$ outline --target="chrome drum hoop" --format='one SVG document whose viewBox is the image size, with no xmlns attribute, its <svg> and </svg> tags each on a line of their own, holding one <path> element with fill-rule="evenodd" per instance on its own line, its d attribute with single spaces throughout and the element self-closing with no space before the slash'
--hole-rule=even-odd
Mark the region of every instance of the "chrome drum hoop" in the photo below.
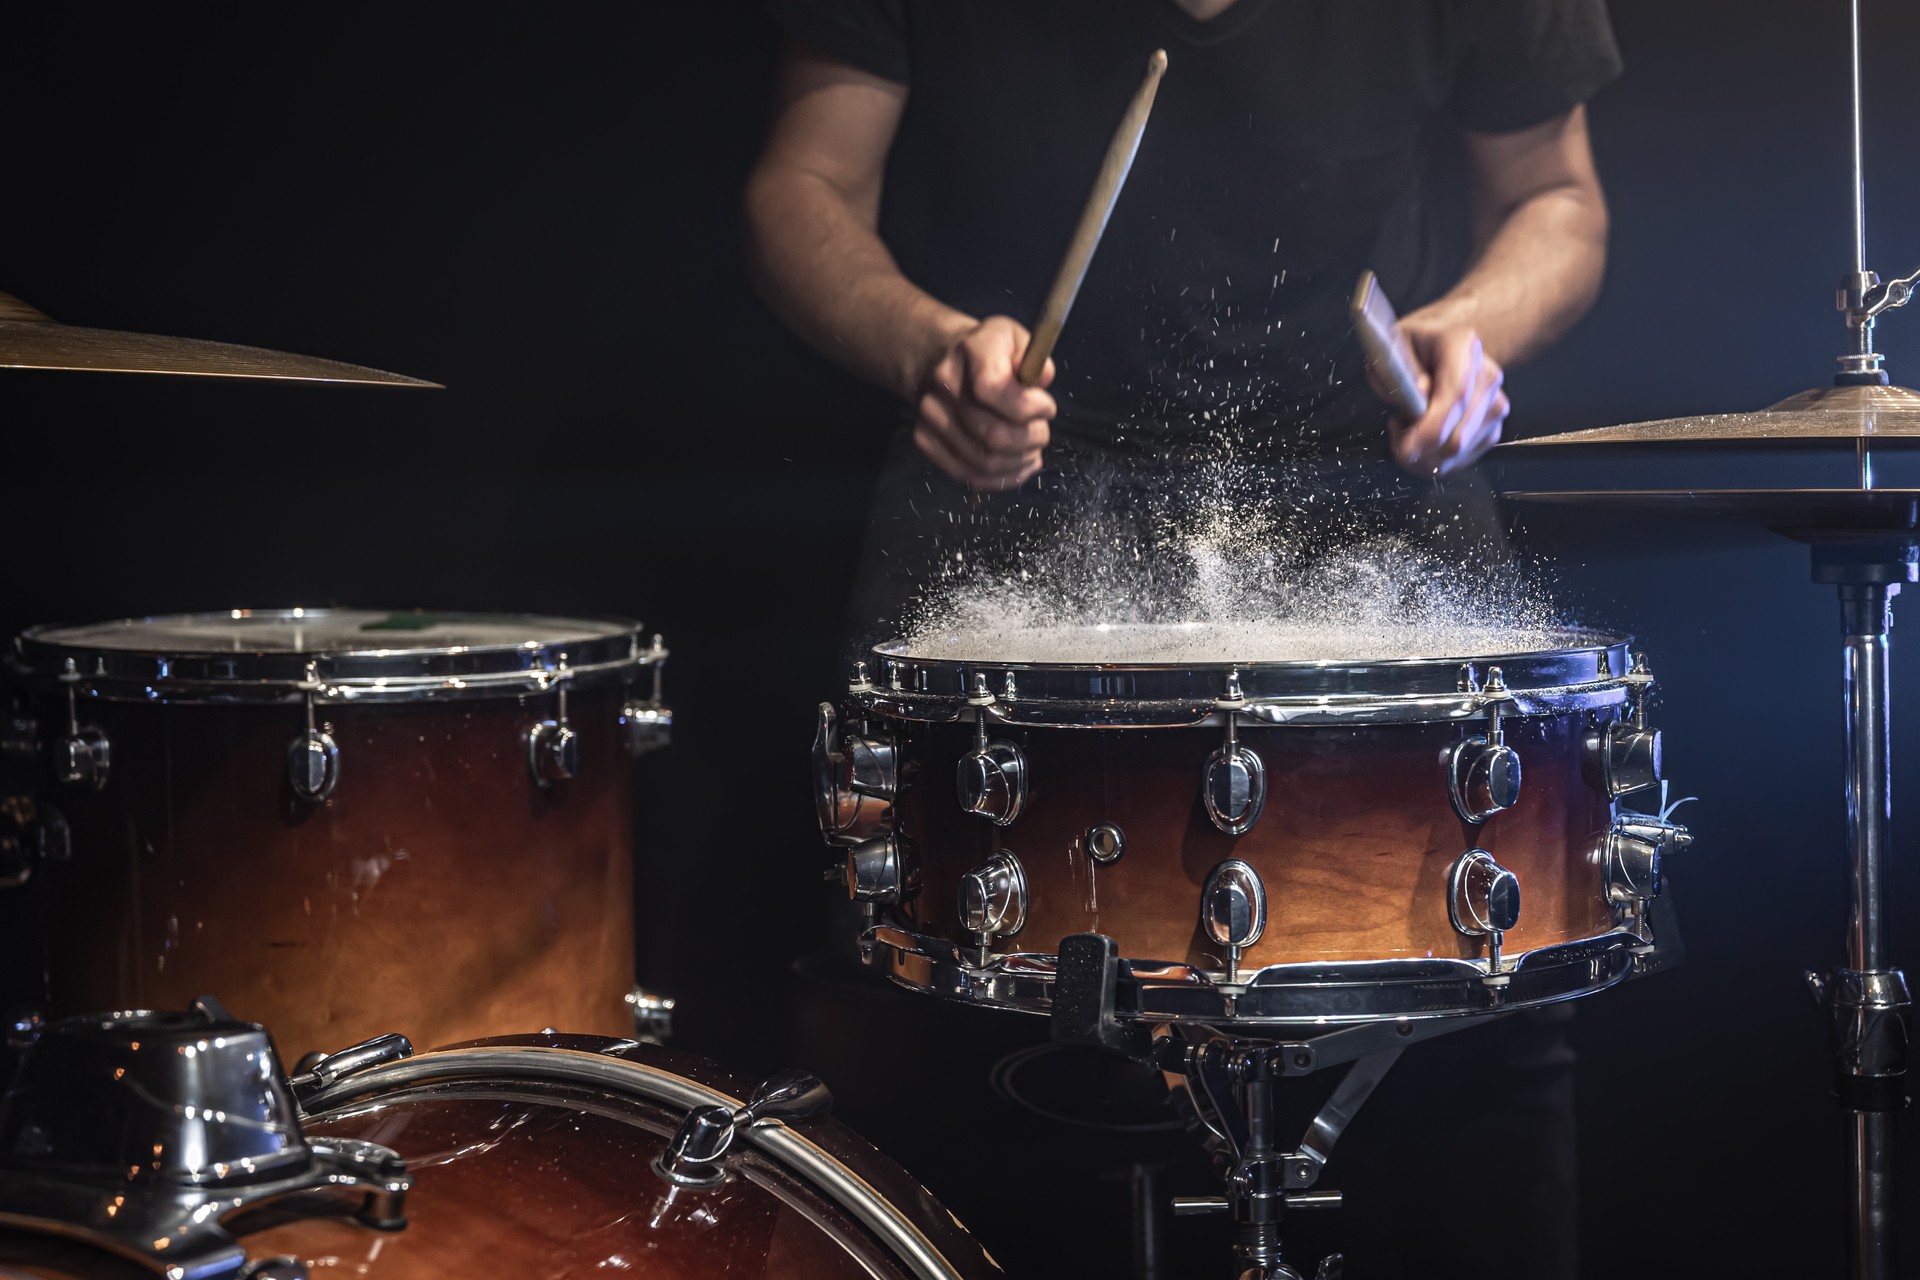
<svg viewBox="0 0 1920 1280">
<path fill-rule="evenodd" d="M 1290 1029 L 1392 1020 L 1467 1017 L 1544 1006 L 1599 992 L 1628 979 L 1648 964 L 1654 948 L 1636 933 L 1623 929 L 1588 939 L 1533 950 L 1516 957 L 1503 985 L 1488 986 L 1484 966 L 1468 960 L 1420 959 L 1273 965 L 1247 975 L 1243 983 L 1228 987 L 1218 976 L 1183 964 L 1122 960 L 1116 1014 L 1124 1021 L 1221 1027 Z M 1002 954 L 979 966 L 951 942 L 880 925 L 862 935 L 883 952 L 889 980 L 908 989 L 980 1006 L 1043 1014 L 1050 1014 L 1057 956 L 1037 953 Z"/>
<path fill-rule="evenodd" d="M 494 698 L 550 692 L 563 682 L 573 690 L 635 682 L 660 670 L 669 653 L 633 619 L 614 617 L 583 618 L 450 612 L 414 616 L 407 611 L 286 609 L 155 616 L 80 626 L 58 624 L 35 626 L 15 637 L 7 666 L 24 681 L 51 685 L 65 676 L 84 696 L 116 701 L 176 704 L 299 704 L 310 694 L 317 703 L 390 703 Z M 521 627 L 542 637 L 514 642 L 381 645 L 382 633 L 362 631 L 347 644 L 316 635 L 314 643 L 289 647 L 245 646 L 246 626 L 285 627 L 344 628 L 362 616 L 371 623 L 419 616 L 454 627 Z M 222 649 L 192 644 L 133 644 L 141 627 L 213 628 L 225 623 L 241 646 Z M 387 634 L 399 640 L 422 632 L 402 625 Z"/>
<path fill-rule="evenodd" d="M 912 656 L 898 640 L 873 649 L 879 678 L 850 692 L 869 711 L 897 719 L 942 722 L 982 717 L 1009 724 L 1069 728 L 1188 727 L 1222 723 L 1222 696 L 1234 676 L 1244 699 L 1229 706 L 1239 723 L 1288 725 L 1351 725 L 1461 721 L 1483 715 L 1489 700 L 1480 690 L 1491 668 L 1499 667 L 1505 684 L 1504 715 L 1541 716 L 1620 705 L 1628 698 L 1631 640 L 1589 632 L 1568 632 L 1580 644 L 1553 650 L 1447 658 L 1192 664 L 1091 664 L 997 663 Z"/>
<path fill-rule="evenodd" d="M 373 1105 L 395 1092 L 433 1085 L 533 1082 L 579 1086 L 640 1099 L 684 1111 L 711 1104 L 738 1111 L 746 1101 L 651 1064 L 619 1056 L 619 1050 L 635 1048 L 635 1042 L 585 1036 L 568 1036 L 559 1044 L 537 1037 L 508 1037 L 422 1053 L 348 1074 L 337 1083 L 301 1099 L 301 1122 L 312 1125 L 358 1106 Z M 796 1129 L 776 1122 L 741 1127 L 735 1135 L 768 1159 L 801 1177 L 868 1229 L 920 1280 L 960 1280 L 961 1274 L 912 1220 L 857 1174 Z"/>
</svg>

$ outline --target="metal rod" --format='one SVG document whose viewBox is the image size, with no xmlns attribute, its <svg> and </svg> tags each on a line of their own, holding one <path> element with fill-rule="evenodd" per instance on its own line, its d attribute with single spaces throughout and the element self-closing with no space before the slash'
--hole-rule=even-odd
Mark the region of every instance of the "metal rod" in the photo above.
<svg viewBox="0 0 1920 1280">
<path fill-rule="evenodd" d="M 1849 967 L 1867 972 L 1882 968 L 1886 960 L 1883 943 L 1883 877 L 1890 816 L 1888 684 L 1889 654 L 1887 631 L 1888 590 L 1885 584 L 1843 585 L 1842 596 L 1854 596 L 1848 611 L 1855 619 L 1845 640 L 1844 696 L 1846 703 L 1846 794 L 1849 848 L 1852 870 L 1852 907 L 1849 942 Z M 1878 619 L 1878 631 L 1858 633 L 1866 619 Z"/>
<path fill-rule="evenodd" d="M 1854 1112 L 1849 1143 L 1853 1178 L 1849 1196 L 1850 1222 L 1849 1274 L 1859 1280 L 1890 1280 L 1894 1277 L 1893 1216 L 1894 1112 Z"/>
<path fill-rule="evenodd" d="M 1853 142 L 1852 163 L 1854 210 L 1855 270 L 1860 274 L 1866 271 L 1864 164 L 1863 159 L 1863 100 L 1861 54 L 1861 0 L 1851 0 L 1851 49 Z"/>
</svg>

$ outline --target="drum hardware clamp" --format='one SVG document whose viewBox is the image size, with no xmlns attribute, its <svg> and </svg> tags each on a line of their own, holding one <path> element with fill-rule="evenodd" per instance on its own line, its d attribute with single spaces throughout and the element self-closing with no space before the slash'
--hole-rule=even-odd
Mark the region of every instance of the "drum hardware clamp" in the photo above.
<svg viewBox="0 0 1920 1280">
<path fill-rule="evenodd" d="M 1470 736 L 1455 744 L 1447 754 L 1447 774 L 1452 805 L 1462 819 L 1477 827 L 1496 814 L 1513 808 L 1521 798 L 1522 768 L 1519 753 L 1505 742 L 1502 720 L 1504 708 L 1512 699 L 1499 666 L 1489 668 L 1485 685 L 1474 688 L 1472 667 L 1464 668 L 1463 681 L 1470 691 L 1477 693 L 1486 711 L 1487 725 L 1485 734 Z"/>
<path fill-rule="evenodd" d="M 644 654 L 651 667 L 651 698 L 644 701 L 630 697 L 622 701 L 619 720 L 630 755 L 637 757 L 670 744 L 673 721 L 673 711 L 664 705 L 662 680 L 665 659 L 670 655 L 661 634 L 653 633 L 650 646 Z"/>
<path fill-rule="evenodd" d="M 1239 742 L 1237 736 L 1237 712 L 1247 705 L 1238 670 L 1228 670 L 1223 694 L 1214 702 L 1225 723 L 1225 742 L 1208 757 L 1203 774 L 1202 797 L 1207 814 L 1217 829 L 1231 836 L 1243 835 L 1257 823 L 1263 812 L 1267 789 L 1265 764 L 1257 752 Z"/>
<path fill-rule="evenodd" d="M 792 1069 L 772 1076 L 758 1087 L 744 1106 L 736 1110 L 714 1103 L 693 1108 L 687 1115 L 652 1168 L 659 1176 L 678 1187 L 701 1188 L 716 1186 L 726 1179 L 725 1158 L 740 1130 L 772 1122 L 794 1122 L 826 1115 L 832 1107 L 832 1094 L 816 1076 Z"/>
<path fill-rule="evenodd" d="M 1007 827 L 1019 818 L 1027 799 L 1028 767 L 1024 753 L 1017 744 L 1004 739 L 988 740 L 988 710 L 997 700 L 988 689 L 985 674 L 975 673 L 967 703 L 973 708 L 976 737 L 973 750 L 961 757 L 956 767 L 956 789 L 962 810 L 985 818 L 998 826 Z"/>
<path fill-rule="evenodd" d="M 278 1201 L 300 1217 L 301 1198 L 316 1192 L 356 1191 L 363 1196 L 354 1218 L 382 1232 L 404 1229 L 412 1176 L 396 1152 L 368 1141 L 305 1136 L 295 1084 L 283 1074 L 266 1030 L 235 1019 L 215 1001 L 202 997 L 188 1013 L 137 1013 L 64 1019 L 27 1031 L 6 1104 L 13 1133 L 33 1133 L 59 1153 L 59 1165 L 13 1141 L 0 1161 L 0 1196 L 8 1226 L 65 1236 L 130 1259 L 160 1275 L 209 1280 L 262 1280 L 305 1275 L 300 1264 L 277 1258 L 253 1262 L 222 1223 L 236 1212 Z M 89 1119 L 103 1114 L 124 1120 L 95 1135 Z M 358 1061 L 352 1049 L 327 1061 Z"/>
<path fill-rule="evenodd" d="M 568 685 L 572 677 L 566 654 L 562 653 L 547 678 L 556 691 L 556 717 L 532 725 L 528 732 L 528 758 L 530 772 L 537 785 L 545 789 L 576 776 L 580 769 L 580 745 L 578 733 L 571 727 L 568 712 Z"/>
<path fill-rule="evenodd" d="M 1504 934 L 1517 925 L 1521 904 L 1520 884 L 1515 873 L 1499 865 L 1488 851 L 1473 847 L 1458 859 L 1450 872 L 1448 902 L 1450 920 L 1455 930 L 1467 937 L 1487 938 L 1487 985 L 1506 985 L 1511 977 L 1503 971 L 1502 947 Z"/>
<path fill-rule="evenodd" d="M 54 775 L 61 783 L 83 790 L 100 791 L 107 785 L 111 764 L 111 743 L 104 729 L 95 724 L 81 725 L 77 713 L 78 691 L 83 679 L 73 658 L 67 658 L 57 678 L 65 686 L 67 697 L 67 732 L 54 747 Z"/>
<path fill-rule="evenodd" d="M 624 998 L 630 1010 L 634 1027 L 634 1038 L 641 1043 L 664 1045 L 673 1035 L 673 1015 L 678 1003 L 673 997 L 636 985 Z"/>
<path fill-rule="evenodd" d="M 1177 1035 L 1155 1035 L 1148 1025 L 1118 1018 L 1120 960 L 1116 940 L 1104 934 L 1077 934 L 1061 939 L 1050 1029 L 1053 1043 L 1107 1051 L 1156 1071 L 1182 1077 L 1205 1126 L 1232 1151 L 1224 1195 L 1174 1199 L 1175 1215 L 1231 1214 L 1236 1224 L 1235 1275 L 1298 1276 L 1280 1261 L 1280 1226 L 1287 1212 L 1340 1206 L 1339 1192 L 1314 1190 L 1335 1144 L 1408 1044 L 1485 1022 L 1481 1019 L 1398 1019 L 1352 1024 L 1308 1039 L 1240 1041 L 1217 1036 L 1196 1042 Z M 1351 1067 L 1310 1122 L 1305 1138 L 1290 1152 L 1274 1145 L 1276 1083 L 1347 1063 Z M 1330 1257 L 1318 1274 L 1338 1275 L 1338 1260 Z M 1239 1104 L 1236 1116 L 1220 1105 L 1223 1096 Z"/>
<path fill-rule="evenodd" d="M 316 696 L 326 688 L 318 677 L 317 662 L 308 662 L 305 677 L 297 687 L 304 693 L 307 726 L 304 734 L 290 743 L 288 755 L 288 776 L 293 792 L 302 800 L 316 804 L 323 803 L 331 797 L 338 783 L 340 770 L 340 751 L 336 740 L 327 728 L 322 728 L 316 720 Z"/>
</svg>

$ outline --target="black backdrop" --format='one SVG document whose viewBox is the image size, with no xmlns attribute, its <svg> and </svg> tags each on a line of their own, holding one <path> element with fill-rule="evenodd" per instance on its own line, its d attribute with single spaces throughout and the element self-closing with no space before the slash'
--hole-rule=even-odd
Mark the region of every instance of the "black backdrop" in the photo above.
<svg viewBox="0 0 1920 1280">
<path fill-rule="evenodd" d="M 0 286 L 73 323 L 218 338 L 357 361 L 446 382 L 432 394 L 21 372 L 0 377 L 1 625 L 261 603 L 343 603 L 639 614 L 668 634 L 677 742 L 643 767 L 641 974 L 683 998 L 681 1044 L 751 1071 L 776 1067 L 820 1035 L 790 1003 L 786 959 L 814 945 L 834 893 L 820 885 L 804 761 L 812 704 L 836 688 L 847 577 L 890 410 L 786 339 L 751 296 L 738 261 L 737 193 L 761 125 L 773 37 L 745 3 L 673 6 L 37 7 L 0 32 L 7 143 L 0 182 Z M 1794 546 L 1641 521 L 1558 516 L 1524 523 L 1588 614 L 1634 630 L 1656 659 L 1671 776 L 1690 793 L 1696 850 L 1675 874 L 1690 958 L 1679 972 L 1586 1002 L 1578 1020 L 1583 1253 L 1591 1275 L 1837 1271 L 1841 1236 L 1841 1121 L 1827 1098 L 1824 1038 L 1798 975 L 1837 960 L 1845 915 L 1835 609 Z M 1629 75 L 1595 104 L 1595 140 L 1617 227 L 1608 295 L 1568 343 L 1512 378 L 1517 426 L 1530 432 L 1763 404 L 1828 377 L 1842 335 L 1828 298 L 1849 257 L 1843 0 L 1614 0 Z M 841 1113 L 912 1165 L 963 1216 L 988 1224 L 1009 1186 L 938 1149 L 928 1049 L 901 1032 L 919 1009 L 843 1027 L 871 1069 L 841 1088 Z M 1920 110 L 1901 82 L 1920 11 L 1868 0 L 1872 258 L 1884 274 L 1920 263 L 1920 178 L 1907 161 Z M 1911 841 L 1920 677 L 1895 650 L 1895 955 L 1920 964 Z M 1491 1150 L 1460 1154 L 1461 1177 L 1482 1180 L 1494 1238 L 1502 1183 L 1528 1176 Z M 1920 314 L 1881 326 L 1896 380 L 1920 381 Z M 1023 1241 L 988 1239 L 1020 1275 Z M 999 1036 L 998 1024 L 956 1014 L 951 1026 Z"/>
</svg>

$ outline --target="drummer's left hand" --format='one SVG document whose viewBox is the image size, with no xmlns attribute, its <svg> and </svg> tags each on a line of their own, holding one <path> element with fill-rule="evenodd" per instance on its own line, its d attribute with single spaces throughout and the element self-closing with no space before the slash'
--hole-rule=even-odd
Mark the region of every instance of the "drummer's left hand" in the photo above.
<svg viewBox="0 0 1920 1280">
<path fill-rule="evenodd" d="M 1422 369 L 1420 384 L 1428 399 L 1428 411 L 1416 421 L 1396 419 L 1390 431 L 1394 455 L 1401 468 L 1417 474 L 1438 475 L 1469 465 L 1500 440 L 1502 427 L 1511 407 L 1503 388 L 1504 370 L 1484 349 L 1480 336 L 1472 326 L 1450 317 L 1436 307 L 1418 310 L 1401 319 L 1400 326 Z"/>
</svg>

